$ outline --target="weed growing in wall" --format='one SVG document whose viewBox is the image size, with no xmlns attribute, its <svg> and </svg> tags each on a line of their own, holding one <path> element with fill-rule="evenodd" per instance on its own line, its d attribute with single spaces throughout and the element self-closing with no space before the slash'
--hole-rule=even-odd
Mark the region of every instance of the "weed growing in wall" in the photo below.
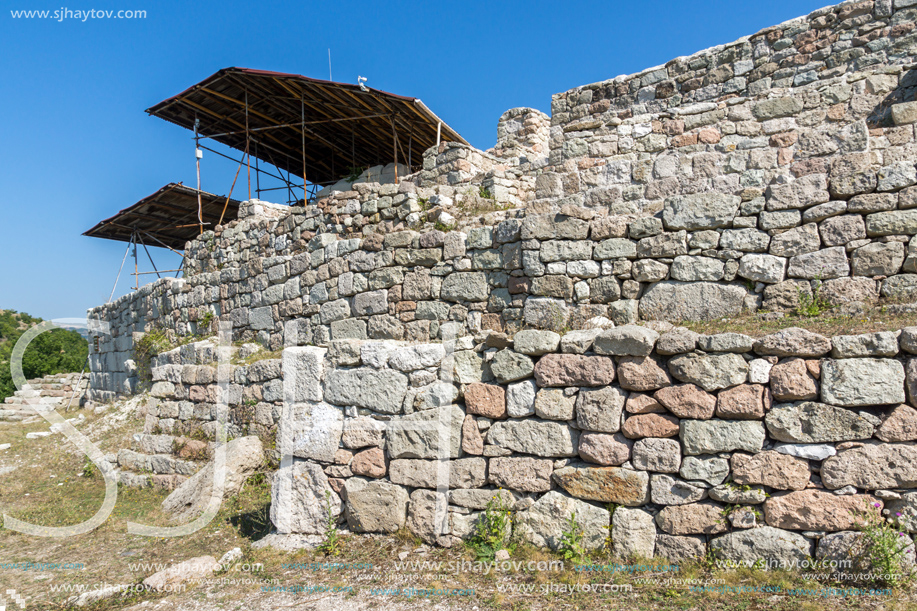
<svg viewBox="0 0 917 611">
<path fill-rule="evenodd" d="M 885 520 L 881 514 L 881 503 L 871 504 L 865 500 L 865 510 L 851 510 L 859 519 L 858 527 L 863 537 L 860 543 L 848 552 L 852 556 L 859 556 L 867 561 L 877 577 L 881 576 L 881 581 L 890 586 L 900 586 L 910 581 L 914 574 L 914 569 L 906 560 L 907 549 L 912 543 L 908 535 L 898 522 L 899 514 L 892 520 Z"/>
<path fill-rule="evenodd" d="M 509 535 L 511 526 L 511 511 L 506 507 L 502 497 L 495 494 L 488 503 L 484 511 L 475 524 L 475 530 L 467 543 L 475 552 L 478 561 L 492 561 L 497 551 L 503 548 Z"/>
<path fill-rule="evenodd" d="M 587 554 L 583 543 L 584 535 L 582 527 L 576 520 L 576 512 L 574 511 L 568 519 L 565 530 L 563 530 L 559 550 L 562 554 L 565 561 L 581 562 L 585 559 Z"/>
<path fill-rule="evenodd" d="M 172 345 L 166 332 L 160 329 L 153 329 L 142 336 L 139 340 L 134 343 L 133 350 L 133 359 L 137 368 L 137 375 L 139 384 L 142 389 L 148 389 L 152 381 L 152 377 L 150 365 L 152 358 L 161 353 L 170 349 Z"/>
</svg>

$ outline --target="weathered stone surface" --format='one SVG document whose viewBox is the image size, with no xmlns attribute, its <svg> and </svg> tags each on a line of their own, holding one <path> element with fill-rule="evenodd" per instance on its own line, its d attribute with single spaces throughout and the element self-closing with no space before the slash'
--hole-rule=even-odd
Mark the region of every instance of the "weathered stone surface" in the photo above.
<svg viewBox="0 0 917 611">
<path fill-rule="evenodd" d="M 764 425 L 758 421 L 732 421 L 715 419 L 713 420 L 683 420 L 681 424 L 680 437 L 685 455 L 713 454 L 738 450 L 743 450 L 749 452 L 757 452 L 762 449 L 765 437 Z"/>
<path fill-rule="evenodd" d="M 534 370 L 534 365 L 531 359 L 526 356 L 509 349 L 499 350 L 491 362 L 491 371 L 498 381 L 503 384 L 520 380 L 531 376 Z"/>
<path fill-rule="evenodd" d="M 441 461 L 433 460 L 400 459 L 392 460 L 389 466 L 389 479 L 392 483 L 415 488 L 437 488 L 439 481 L 439 469 Z M 448 482 L 449 488 L 477 488 L 483 486 L 486 481 L 487 459 L 479 457 L 447 461 L 442 461 L 445 465 L 443 471 L 444 483 Z"/>
<path fill-rule="evenodd" d="M 670 279 L 687 282 L 708 281 L 718 281 L 723 279 L 725 266 L 723 261 L 709 257 L 682 255 L 675 258 L 669 270 Z M 664 279 L 663 275 L 659 280 Z"/>
<path fill-rule="evenodd" d="M 833 490 L 850 485 L 860 489 L 871 490 L 917 487 L 917 446 L 909 444 L 880 444 L 878 445 L 865 445 L 840 452 L 836 456 L 826 459 L 822 465 L 821 476 L 826 487 Z"/>
<path fill-rule="evenodd" d="M 672 257 L 687 254 L 687 250 L 686 239 L 687 235 L 685 231 L 679 231 L 672 233 L 665 233 L 640 239 L 637 245 L 637 256 L 640 258 L 653 258 Z"/>
<path fill-rule="evenodd" d="M 443 493 L 433 490 L 418 489 L 411 493 L 407 517 L 405 524 L 409 531 L 428 544 L 435 544 L 443 534 L 448 533 L 448 497 Z"/>
<path fill-rule="evenodd" d="M 663 473 L 677 473 L 681 465 L 681 449 L 677 440 L 662 438 L 643 438 L 633 444 L 632 460 L 634 467 L 639 470 Z"/>
<path fill-rule="evenodd" d="M 696 343 L 700 334 L 683 327 L 677 327 L 661 335 L 656 344 L 656 351 L 662 355 L 668 355 L 681 354 L 693 351 L 696 347 Z"/>
<path fill-rule="evenodd" d="M 587 500 L 630 506 L 639 506 L 649 502 L 649 476 L 647 472 L 630 470 L 616 467 L 606 467 L 596 468 L 584 466 L 570 466 L 554 471 L 553 478 L 562 488 L 575 497 Z"/>
<path fill-rule="evenodd" d="M 483 453 L 484 441 L 474 417 L 470 415 L 466 415 L 462 427 L 462 450 L 467 454 L 479 456 Z"/>
<path fill-rule="evenodd" d="M 746 254 L 741 258 L 738 271 L 739 276 L 756 282 L 760 282 L 768 284 L 775 284 L 784 280 L 787 261 L 784 257 L 775 256 L 767 254 Z"/>
<path fill-rule="evenodd" d="M 620 428 L 622 410 L 625 404 L 627 393 L 615 386 L 607 386 L 599 389 L 582 389 L 577 397 L 576 410 L 577 425 L 584 430 L 612 433 L 617 432 Z"/>
<path fill-rule="evenodd" d="M 715 486 L 708 491 L 711 499 L 733 505 L 748 505 L 761 504 L 766 500 L 767 496 L 763 489 L 757 489 L 743 490 L 733 485 L 727 484 Z"/>
<path fill-rule="evenodd" d="M 616 356 L 648 356 L 652 351 L 659 334 L 648 327 L 633 325 L 626 325 L 602 331 L 594 340 L 594 351 L 598 354 Z"/>
<path fill-rule="evenodd" d="M 379 370 L 372 368 L 360 368 L 356 369 L 334 369 L 326 375 L 324 395 L 327 402 L 342 406 L 354 406 L 388 414 L 400 413 L 408 385 L 408 377 L 399 372 L 387 369 Z"/>
<path fill-rule="evenodd" d="M 357 477 L 347 478 L 344 485 L 345 513 L 349 528 L 355 532 L 376 532 L 393 533 L 405 526 L 409 497 L 407 491 L 403 488 L 385 481 L 370 481 Z"/>
<path fill-rule="evenodd" d="M 461 428 L 466 414 L 457 406 L 451 405 L 436 409 L 426 410 L 395 418 L 388 422 L 386 433 L 386 450 L 391 458 L 421 458 L 428 459 L 439 458 L 440 428 L 444 426 L 449 447 L 444 450 L 449 458 L 458 458 L 461 447 Z"/>
<path fill-rule="evenodd" d="M 284 350 L 283 354 L 284 390 L 284 399 L 288 402 L 323 401 L 322 382 L 324 368 L 323 363 L 327 353 L 327 349 L 312 346 L 304 347 L 290 347 Z"/>
<path fill-rule="evenodd" d="M 808 223 L 778 234 L 772 237 L 769 248 L 769 253 L 778 257 L 791 257 L 816 251 L 820 248 L 820 239 L 817 223 Z"/>
<path fill-rule="evenodd" d="M 747 378 L 748 366 L 746 362 L 740 355 L 732 353 L 710 354 L 690 353 L 672 358 L 668 364 L 669 369 L 673 376 L 680 381 L 697 385 L 709 392 L 737 385 L 745 382 Z"/>
<path fill-rule="evenodd" d="M 893 359 L 850 358 L 841 360 L 828 359 L 822 360 L 821 385 L 821 400 L 827 403 L 843 406 L 862 406 L 901 403 L 905 402 L 905 371 L 901 362 Z"/>
<path fill-rule="evenodd" d="M 901 442 L 917 440 L 917 410 L 907 405 L 902 404 L 894 408 L 886 415 L 881 424 L 876 431 L 875 435 L 879 439 L 886 442 Z"/>
<path fill-rule="evenodd" d="M 583 528 L 583 546 L 590 550 L 601 548 L 605 541 L 610 515 L 608 511 L 585 502 L 567 496 L 555 491 L 550 491 L 539 499 L 531 508 L 516 515 L 515 530 L 524 541 L 540 547 L 548 547 L 555 550 L 559 549 L 562 539 L 562 534 L 566 527 L 570 516 L 575 512 L 578 524 Z"/>
<path fill-rule="evenodd" d="M 776 566 L 789 566 L 809 559 L 811 552 L 811 545 L 807 539 L 799 534 L 767 526 L 745 530 L 740 530 L 717 537 L 710 541 L 710 548 L 718 557 L 732 561 L 753 564 L 761 560 Z"/>
<path fill-rule="evenodd" d="M 332 462 L 342 437 L 344 416 L 342 408 L 322 402 L 309 402 L 294 405 L 284 416 L 279 424 L 280 436 L 285 444 L 284 450 L 299 458 L 313 459 L 325 462 Z"/>
<path fill-rule="evenodd" d="M 162 507 L 176 521 L 187 522 L 204 512 L 210 506 L 214 482 L 220 477 L 223 482 L 223 494 L 222 499 L 229 498 L 238 493 L 247 478 L 255 473 L 263 464 L 264 456 L 261 440 L 255 436 L 246 436 L 229 441 L 222 449 L 218 448 L 215 452 L 225 452 L 225 462 L 217 470 L 215 459 L 210 461 L 194 475 L 184 481 L 163 500 Z"/>
<path fill-rule="evenodd" d="M 723 515 L 723 507 L 713 503 L 692 503 L 692 504 L 664 507 L 655 518 L 656 523 L 663 532 L 672 535 L 681 535 L 704 534 L 709 535 L 721 533 L 727 530 L 727 525 Z"/>
<path fill-rule="evenodd" d="M 652 413 L 628 416 L 621 430 L 625 437 L 632 439 L 637 439 L 647 437 L 671 437 L 677 435 L 680 429 L 679 424 L 679 419 L 669 414 L 663 414 Z"/>
<path fill-rule="evenodd" d="M 668 409 L 671 413 L 680 418 L 708 419 L 713 417 L 717 401 L 713 395 L 702 390 L 693 384 L 683 384 L 661 389 L 653 395 L 656 400 Z"/>
<path fill-rule="evenodd" d="M 655 556 L 673 562 L 679 562 L 688 561 L 703 557 L 706 553 L 706 545 L 702 537 L 698 536 L 675 536 L 663 534 L 658 534 L 656 538 L 656 543 Z"/>
<path fill-rule="evenodd" d="M 513 338 L 513 346 L 515 351 L 530 356 L 537 356 L 556 351 L 561 339 L 560 335 L 552 331 L 532 330 L 523 330 L 516 333 Z"/>
<path fill-rule="evenodd" d="M 465 384 L 476 382 L 481 382 L 484 377 L 485 369 L 485 364 L 482 357 L 477 353 L 472 350 L 458 350 L 453 355 L 454 367 L 453 372 L 456 383 Z"/>
<path fill-rule="evenodd" d="M 848 278 L 840 278 L 829 280 L 821 285 L 820 295 L 831 305 L 835 306 L 857 301 L 869 303 L 878 299 L 879 293 L 876 281 L 870 278 L 860 277 L 852 277 Z"/>
<path fill-rule="evenodd" d="M 743 353 L 751 351 L 755 340 L 751 337 L 743 334 L 727 332 L 711 335 L 700 335 L 697 339 L 697 349 L 707 352 L 728 352 Z"/>
<path fill-rule="evenodd" d="M 823 490 L 802 490 L 768 498 L 764 505 L 766 523 L 770 526 L 787 529 L 832 532 L 852 529 L 857 524 L 862 522 L 854 512 L 864 511 L 867 504 L 881 503 L 877 498 L 869 495 L 839 495 Z"/>
<path fill-rule="evenodd" d="M 761 101 L 755 104 L 752 112 L 759 121 L 764 121 L 775 118 L 782 117 L 791 116 L 800 112 L 803 110 L 803 104 L 795 98 L 789 97 L 782 97 L 780 98 L 773 98 Z"/>
<path fill-rule="evenodd" d="M 349 466 L 354 475 L 375 478 L 380 478 L 385 476 L 387 471 L 385 459 L 383 450 L 378 447 L 373 447 L 362 451 L 354 455 Z"/>
<path fill-rule="evenodd" d="M 917 210 L 899 210 L 879 212 L 872 214 L 866 215 L 865 225 L 866 233 L 871 237 L 877 237 L 891 235 L 912 235 L 917 234 Z"/>
<path fill-rule="evenodd" d="M 861 214 L 850 214 L 830 218 L 819 224 L 819 230 L 823 244 L 828 247 L 839 246 L 844 246 L 852 241 L 867 238 L 865 223 Z"/>
<path fill-rule="evenodd" d="M 660 404 L 652 396 L 639 393 L 631 393 L 627 398 L 626 409 L 627 413 L 632 414 L 666 413 L 665 408 Z"/>
<path fill-rule="evenodd" d="M 392 351 L 389 357 L 388 363 L 391 368 L 397 369 L 403 372 L 408 372 L 431 367 L 438 365 L 442 361 L 445 356 L 445 350 L 442 344 L 419 344 L 412 346 L 406 346 Z"/>
<path fill-rule="evenodd" d="M 619 466 L 630 459 L 633 442 L 620 433 L 613 435 L 589 432 L 583 432 L 580 436 L 578 451 L 579 455 L 584 461 L 605 466 Z M 493 471 L 493 459 L 490 466 Z"/>
<path fill-rule="evenodd" d="M 901 349 L 911 354 L 917 354 L 917 327 L 906 327 L 901 330 L 900 343 Z"/>
<path fill-rule="evenodd" d="M 730 226 L 737 213 L 741 199 L 737 196 L 714 193 L 702 193 L 673 197 L 666 200 L 663 209 L 663 221 L 668 230 L 678 230 L 683 229 L 692 231 L 696 230 L 713 229 Z"/>
<path fill-rule="evenodd" d="M 385 423 L 366 416 L 362 416 L 355 418 L 346 418 L 344 421 L 342 440 L 344 447 L 352 449 L 357 449 L 372 446 L 377 446 L 381 447 L 384 443 L 384 439 Z"/>
<path fill-rule="evenodd" d="M 538 391 L 535 402 L 535 413 L 538 417 L 550 420 L 572 420 L 574 416 L 574 409 L 576 400 L 576 396 L 567 396 L 563 389 L 551 388 L 546 388 Z"/>
<path fill-rule="evenodd" d="M 683 479 L 693 481 L 705 481 L 713 486 L 717 486 L 723 482 L 729 473 L 729 463 L 726 459 L 714 456 L 686 456 L 682 461 L 679 474 Z"/>
<path fill-rule="evenodd" d="M 824 249 L 818 251 L 795 256 L 790 258 L 787 271 L 787 275 L 792 278 L 821 279 L 827 279 L 848 276 L 851 271 L 844 247 L 838 246 Z"/>
<path fill-rule="evenodd" d="M 506 392 L 506 410 L 508 417 L 517 418 L 528 416 L 534 414 L 534 404 L 537 390 L 537 386 L 533 380 L 525 380 L 520 382 L 508 385 Z"/>
<path fill-rule="evenodd" d="M 852 272 L 854 276 L 890 276 L 898 273 L 905 259 L 905 247 L 901 242 L 878 243 L 874 242 L 861 247 L 854 250 L 851 257 L 852 265 Z"/>
<path fill-rule="evenodd" d="M 611 536 L 613 544 L 613 553 L 617 558 L 628 559 L 633 557 L 644 558 L 651 558 L 655 549 L 656 535 L 656 527 L 652 515 L 644 510 L 622 507 L 617 509 L 611 517 L 612 524 L 611 531 Z"/>
<path fill-rule="evenodd" d="M 829 352 L 832 347 L 829 339 L 821 335 L 800 328 L 792 327 L 770 335 L 763 337 L 754 344 L 754 349 L 757 354 L 785 357 L 795 356 L 809 358 L 819 357 Z"/>
<path fill-rule="evenodd" d="M 765 485 L 778 490 L 803 490 L 810 480 L 809 461 L 773 451 L 765 451 L 753 456 L 741 453 L 734 453 L 731 458 L 732 476 L 735 483 L 741 485 Z"/>
<path fill-rule="evenodd" d="M 569 457 L 577 455 L 578 439 L 578 432 L 561 423 L 529 419 L 496 422 L 489 430 L 487 436 L 487 442 L 517 452 L 545 457 Z"/>
<path fill-rule="evenodd" d="M 719 244 L 721 248 L 746 252 L 766 252 L 771 239 L 770 235 L 766 232 L 751 228 L 745 228 L 743 229 L 728 229 L 723 232 Z"/>
<path fill-rule="evenodd" d="M 277 471 L 272 483 L 270 515 L 271 521 L 279 533 L 293 533 L 324 534 L 328 521 L 329 500 L 332 516 L 341 514 L 341 501 L 337 494 L 332 491 L 327 478 L 319 465 L 309 462 L 297 461 L 292 464 Z"/>
<path fill-rule="evenodd" d="M 560 329 L 564 327 L 571 313 L 564 300 L 542 297 L 543 298 L 529 297 L 525 302 L 523 312 L 524 322 L 533 327 L 541 329 Z"/>
<path fill-rule="evenodd" d="M 781 401 L 794 401 L 815 399 L 818 395 L 818 387 L 815 380 L 809 373 L 804 360 L 800 358 L 792 358 L 772 366 L 770 373 L 770 386 L 774 399 Z"/>
<path fill-rule="evenodd" d="M 467 413 L 484 416 L 493 419 L 503 418 L 506 414 L 506 392 L 501 386 L 490 384 L 472 383 L 465 388 L 464 395 Z"/>
<path fill-rule="evenodd" d="M 707 495 L 706 489 L 664 474 L 654 474 L 651 478 L 651 498 L 653 503 L 664 505 L 682 505 L 696 502 L 704 499 Z"/>
<path fill-rule="evenodd" d="M 561 338 L 560 344 L 561 352 L 572 354 L 582 354 L 588 351 L 592 347 L 595 337 L 603 331 L 600 327 L 593 329 L 587 329 L 570 331 Z"/>
<path fill-rule="evenodd" d="M 741 312 L 746 294 L 746 290 L 738 286 L 705 282 L 685 283 L 674 281 L 663 281 L 649 287 L 639 302 L 639 311 L 641 318 L 648 320 L 710 320 L 737 315 Z"/>
<path fill-rule="evenodd" d="M 783 442 L 796 443 L 819 443 L 866 439 L 873 435 L 875 424 L 853 411 L 830 405 L 808 401 L 797 404 L 775 404 L 765 419 L 768 431 L 773 438 Z"/>
<path fill-rule="evenodd" d="M 489 459 L 488 482 L 494 485 L 524 492 L 547 492 L 551 487 L 551 477 L 553 470 L 553 462 L 549 459 L 537 459 L 529 457 L 497 457 Z"/>
<path fill-rule="evenodd" d="M 618 361 L 617 375 L 619 384 L 625 389 L 635 391 L 651 391 L 671 385 L 671 379 L 663 364 L 659 360 L 652 357 L 621 357 Z"/>
<path fill-rule="evenodd" d="M 443 300 L 456 302 L 487 301 L 489 294 L 489 289 L 486 274 L 482 272 L 455 272 L 445 277 L 442 284 L 440 295 Z"/>
<path fill-rule="evenodd" d="M 611 358 L 600 356 L 588 356 L 573 354 L 549 354 L 540 358 L 534 369 L 535 379 L 540 387 L 565 386 L 601 386 L 609 384 L 614 380 L 615 374 L 614 362 Z"/>
<path fill-rule="evenodd" d="M 887 331 L 856 335 L 841 335 L 832 337 L 832 356 L 836 358 L 873 357 L 891 357 L 898 354 L 899 348 L 896 333 Z"/>
<path fill-rule="evenodd" d="M 633 279 L 639 282 L 656 282 L 665 279 L 669 273 L 669 266 L 662 262 L 652 259 L 641 259 L 634 263 L 631 271 Z"/>
<path fill-rule="evenodd" d="M 759 384 L 744 384 L 718 392 L 716 400 L 716 416 L 725 419 L 752 419 L 759 420 L 763 418 L 765 413 L 765 405 L 769 403 L 768 392 L 766 388 Z"/>
<path fill-rule="evenodd" d="M 475 510 L 484 510 L 493 499 L 506 507 L 511 507 L 515 501 L 513 493 L 508 490 L 478 489 L 456 489 L 449 491 L 449 500 L 451 504 Z"/>
</svg>

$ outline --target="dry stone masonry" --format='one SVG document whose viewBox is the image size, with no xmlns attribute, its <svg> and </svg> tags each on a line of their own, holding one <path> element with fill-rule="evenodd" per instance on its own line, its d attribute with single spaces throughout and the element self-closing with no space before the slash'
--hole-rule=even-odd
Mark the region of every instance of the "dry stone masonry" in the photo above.
<svg viewBox="0 0 917 611">
<path fill-rule="evenodd" d="M 917 289 L 917 5 L 908 0 L 843 3 L 646 71 L 555 94 L 550 115 L 526 108 L 509 110 L 499 119 L 497 145 L 488 152 L 449 142 L 424 152 L 422 170 L 396 182 L 339 182 L 306 208 L 246 201 L 237 219 L 187 244 L 183 278 L 158 281 L 88 314 L 111 328 L 91 358 L 91 399 L 104 400 L 138 391 L 142 375 L 133 350 L 144 334 L 155 330 L 176 340 L 211 334 L 217 321 L 231 323 L 234 355 L 225 391 L 217 384 L 214 340 L 196 341 L 153 357 L 145 432 L 115 458 L 126 484 L 178 487 L 212 454 L 216 421 L 227 420 L 232 438 L 253 435 L 276 442 L 273 458 L 289 457 L 273 479 L 272 521 L 281 533 L 321 534 L 330 512 L 355 532 L 394 532 L 405 527 L 426 541 L 447 546 L 467 536 L 495 496 L 514 513 L 516 533 L 533 544 L 557 548 L 567 517 L 575 510 L 589 548 L 600 547 L 610 531 L 616 553 L 684 559 L 708 552 L 740 560 L 831 558 L 857 537 L 854 511 L 870 504 L 902 515 L 910 533 L 917 526 L 917 333 L 915 329 L 828 338 L 795 327 L 760 339 L 737 333 L 701 335 L 670 323 L 788 310 L 815 296 L 843 309 L 885 298 L 891 310 L 912 311 Z"/>
</svg>

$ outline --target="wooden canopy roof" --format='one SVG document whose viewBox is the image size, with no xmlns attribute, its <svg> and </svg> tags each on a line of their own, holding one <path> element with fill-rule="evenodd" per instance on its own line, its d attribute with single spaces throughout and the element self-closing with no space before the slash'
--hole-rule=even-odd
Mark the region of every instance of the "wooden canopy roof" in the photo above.
<svg viewBox="0 0 917 611">
<path fill-rule="evenodd" d="M 249 139 L 251 155 L 302 179 L 305 165 L 306 180 L 314 184 L 330 184 L 349 174 L 352 168 L 365 168 L 393 162 L 397 151 L 398 162 L 407 165 L 409 159 L 416 168 L 420 165 L 423 151 L 436 144 L 438 128 L 442 140 L 467 143 L 460 135 L 442 121 L 419 100 L 357 85 L 314 79 L 299 75 L 232 67 L 223 69 L 192 87 L 148 109 L 148 113 L 192 130 L 197 118 L 199 134 L 244 152 Z"/>
<path fill-rule="evenodd" d="M 201 201 L 202 219 L 206 229 L 213 229 L 223 216 L 223 223 L 237 219 L 240 202 L 220 196 L 195 189 L 179 183 L 170 183 L 157 191 L 111 217 L 102 221 L 82 235 L 126 242 L 130 242 L 135 233 L 139 234 L 140 239 L 145 245 L 165 247 L 177 250 L 184 250 L 186 242 L 198 236 L 201 232 L 198 217 L 198 193 Z"/>
</svg>

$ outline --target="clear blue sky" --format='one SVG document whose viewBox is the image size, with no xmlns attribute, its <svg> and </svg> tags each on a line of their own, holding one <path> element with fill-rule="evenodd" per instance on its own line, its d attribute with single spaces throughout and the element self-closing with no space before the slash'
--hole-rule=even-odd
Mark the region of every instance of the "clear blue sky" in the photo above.
<svg viewBox="0 0 917 611">
<path fill-rule="evenodd" d="M 239 66 L 328 78 L 327 49 L 331 48 L 334 80 L 352 82 L 363 74 L 372 88 L 417 97 L 478 148 L 490 148 L 495 143 L 497 118 L 510 107 L 531 106 L 549 113 L 551 94 L 657 65 L 807 13 L 825 4 L 809 0 L 692 0 L 559 2 L 538 0 L 442 2 L 280 2 L 107 0 L 53 4 L 39 0 L 7 0 L 0 16 L 0 134 L 0 309 L 11 308 L 45 318 L 84 317 L 86 309 L 107 301 L 126 244 L 80 236 L 83 231 L 171 181 L 195 184 L 193 146 L 186 130 L 145 114 L 143 110 L 225 67 Z M 146 9 L 146 19 L 33 20 L 12 18 L 10 9 L 77 9 Z M 228 192 L 235 166 L 205 153 L 202 188 L 222 195 Z M 178 267 L 174 254 L 151 248 L 160 268 Z M 127 292 L 131 278 L 123 275 L 115 297 Z"/>
</svg>

